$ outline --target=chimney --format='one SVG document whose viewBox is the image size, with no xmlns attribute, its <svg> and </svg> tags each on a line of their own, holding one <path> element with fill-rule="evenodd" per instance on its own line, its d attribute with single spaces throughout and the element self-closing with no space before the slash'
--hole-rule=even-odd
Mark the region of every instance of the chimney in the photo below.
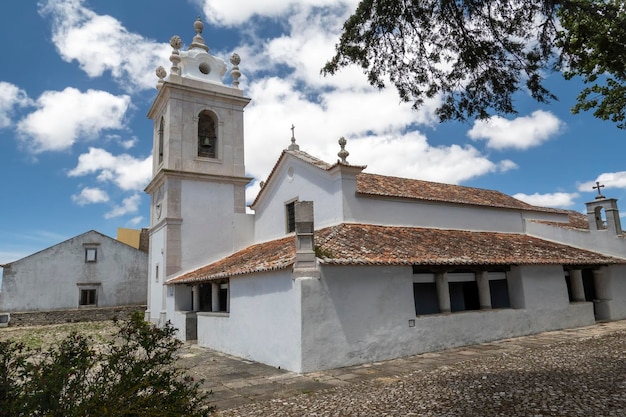
<svg viewBox="0 0 626 417">
<path fill-rule="evenodd" d="M 294 206 L 295 212 L 296 257 L 293 272 L 293 278 L 320 278 L 314 247 L 314 222 L 313 201 L 296 201 Z"/>
</svg>

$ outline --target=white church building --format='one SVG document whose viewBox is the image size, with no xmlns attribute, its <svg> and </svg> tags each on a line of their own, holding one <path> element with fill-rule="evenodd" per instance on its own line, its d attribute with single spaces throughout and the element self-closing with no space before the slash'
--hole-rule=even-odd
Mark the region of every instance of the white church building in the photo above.
<svg viewBox="0 0 626 417">
<path fill-rule="evenodd" d="M 557 329 L 590 325 L 599 320 L 626 319 L 626 241 L 622 233 L 616 201 L 601 195 L 587 204 L 587 215 L 569 211 L 533 206 L 496 191 L 365 173 L 365 166 L 349 164 L 345 140 L 340 138 L 337 162 L 327 163 L 301 150 L 293 137 L 274 165 L 247 214 L 244 189 L 252 179 L 246 176 L 244 161 L 244 109 L 250 100 L 239 88 L 239 56 L 231 56 L 233 86 L 222 84 L 227 65 L 209 53 L 202 37 L 202 22 L 195 22 L 196 35 L 188 50 L 181 50 L 182 41 L 176 36 L 172 38 L 171 70 L 157 69 L 158 93 L 148 115 L 154 122 L 153 178 L 145 191 L 151 195 L 150 263 L 147 319 L 156 323 L 172 322 L 180 337 L 223 352 L 297 372 L 307 372 L 381 360 Z"/>
</svg>

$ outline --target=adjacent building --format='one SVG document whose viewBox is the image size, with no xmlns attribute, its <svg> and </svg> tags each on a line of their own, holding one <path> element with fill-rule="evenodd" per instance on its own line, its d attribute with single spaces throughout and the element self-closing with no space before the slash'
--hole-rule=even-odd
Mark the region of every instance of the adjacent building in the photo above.
<svg viewBox="0 0 626 417">
<path fill-rule="evenodd" d="M 4 313 L 61 310 L 84 308 L 146 305 L 148 265 L 148 253 L 135 248 L 98 232 L 92 230 L 16 261 L 3 265 L 3 277 L 0 295 L 0 312 Z"/>
</svg>

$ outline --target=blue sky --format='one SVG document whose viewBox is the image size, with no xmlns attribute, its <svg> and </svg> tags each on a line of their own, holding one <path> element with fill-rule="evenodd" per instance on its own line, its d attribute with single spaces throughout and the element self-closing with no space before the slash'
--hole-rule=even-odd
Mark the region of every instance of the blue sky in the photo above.
<svg viewBox="0 0 626 417">
<path fill-rule="evenodd" d="M 0 2 L 0 37 L 5 43 L 0 74 L 0 143 L 2 190 L 0 201 L 0 264 L 10 262 L 92 229 L 115 238 L 118 227 L 136 228 L 149 227 L 149 198 L 143 191 L 151 175 L 152 122 L 145 115 L 156 93 L 154 69 L 160 64 L 169 70 L 169 38 L 177 33 L 187 46 L 193 38 L 193 22 L 199 15 L 205 23 L 203 35 L 211 53 L 227 61 L 233 51 L 241 55 L 241 86 L 252 102 L 246 109 L 246 163 L 248 174 L 257 180 L 248 188 L 248 201 L 252 200 L 282 150 L 289 145 L 292 123 L 301 149 L 331 162 L 337 159 L 339 136 L 346 136 L 350 163 L 367 165 L 369 172 L 439 181 L 500 190 L 534 204 L 584 211 L 584 202 L 594 199 L 593 181 L 601 180 L 606 196 L 622 199 L 626 188 L 625 154 L 626 132 L 587 113 L 572 116 L 569 111 L 582 84 L 577 81 L 564 81 L 560 74 L 548 74 L 548 84 L 560 101 L 540 106 L 523 92 L 515 96 L 519 114 L 484 122 L 439 124 L 433 115 L 436 100 L 417 112 L 400 102 L 394 89 L 379 91 L 370 88 L 359 68 L 350 68 L 329 79 L 319 75 L 320 68 L 332 55 L 344 20 L 357 4 L 356 0 L 204 0 L 186 1 L 56 0 L 40 1 L 7 0 Z"/>
</svg>

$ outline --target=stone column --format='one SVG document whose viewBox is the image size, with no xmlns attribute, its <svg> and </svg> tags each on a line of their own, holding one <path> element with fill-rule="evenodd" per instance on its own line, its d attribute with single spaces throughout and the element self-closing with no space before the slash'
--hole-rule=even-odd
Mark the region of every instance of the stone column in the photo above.
<svg viewBox="0 0 626 417">
<path fill-rule="evenodd" d="M 582 272 L 579 268 L 575 270 L 570 270 L 569 273 L 571 289 L 572 294 L 572 298 L 574 302 L 578 302 L 585 301 L 585 296 L 583 283 Z"/>
<path fill-rule="evenodd" d="M 593 279 L 596 298 L 594 302 L 596 320 L 612 320 L 612 315 L 611 308 L 612 298 L 610 286 L 610 281 L 604 268 L 600 269 L 593 270 Z"/>
<path fill-rule="evenodd" d="M 219 311 L 219 284 L 218 284 L 214 282 L 211 283 L 212 303 L 212 307 L 211 311 Z"/>
<path fill-rule="evenodd" d="M 477 282 L 479 298 L 480 308 L 484 310 L 492 309 L 490 289 L 489 282 L 489 276 L 488 271 L 480 271 L 475 273 L 475 277 Z"/>
<path fill-rule="evenodd" d="M 230 312 L 230 281 L 228 281 L 226 285 L 227 285 L 227 292 L 226 307 L 226 311 L 229 312 Z"/>
<path fill-rule="evenodd" d="M 450 297 L 448 281 L 447 274 L 446 272 L 437 272 L 435 275 L 435 279 L 437 291 L 440 313 L 451 313 L 450 301 Z"/>
<path fill-rule="evenodd" d="M 192 302 L 193 306 L 192 307 L 193 311 L 199 311 L 200 307 L 200 285 L 196 284 L 197 285 L 193 285 L 192 289 L 193 299 L 192 297 Z"/>
</svg>

